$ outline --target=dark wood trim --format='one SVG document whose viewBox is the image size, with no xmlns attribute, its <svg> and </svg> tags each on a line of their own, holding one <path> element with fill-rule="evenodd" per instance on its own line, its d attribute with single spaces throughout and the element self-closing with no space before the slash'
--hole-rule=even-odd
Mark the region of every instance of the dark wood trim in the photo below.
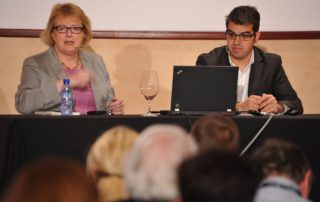
<svg viewBox="0 0 320 202">
<path fill-rule="evenodd" d="M 0 29 L 0 37 L 39 37 L 42 30 L 30 29 Z"/>
<path fill-rule="evenodd" d="M 93 38 L 110 39 L 173 39 L 177 40 L 182 39 L 205 40 L 218 40 L 225 39 L 225 35 L 224 32 L 180 32 L 158 31 L 93 31 Z M 320 39 L 320 31 L 283 31 L 279 32 L 262 32 L 261 39 L 270 40 L 277 40 L 300 39 Z M 39 37 L 42 30 L 36 29 L 0 29 L 0 37 Z"/>
<path fill-rule="evenodd" d="M 192 39 L 196 40 L 213 39 L 222 39 L 226 38 L 224 32 L 174 32 L 154 31 L 95 31 L 93 32 L 94 38 L 103 38 L 124 39 L 177 39 L 175 40 L 184 39 Z"/>
<path fill-rule="evenodd" d="M 261 37 L 261 39 L 268 40 L 280 40 L 299 39 L 320 39 L 320 31 L 284 31 L 282 32 L 262 32 Z"/>
</svg>

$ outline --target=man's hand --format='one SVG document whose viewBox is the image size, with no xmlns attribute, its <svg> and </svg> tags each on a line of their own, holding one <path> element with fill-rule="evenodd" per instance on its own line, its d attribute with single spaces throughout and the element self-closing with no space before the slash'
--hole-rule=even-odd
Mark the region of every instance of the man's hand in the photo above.
<svg viewBox="0 0 320 202">
<path fill-rule="evenodd" d="M 236 110 L 240 112 L 243 111 L 247 111 L 251 110 L 264 112 L 273 113 L 282 113 L 284 110 L 285 109 L 283 105 L 277 101 L 275 97 L 271 94 L 263 94 L 262 96 L 252 95 L 247 98 L 248 99 L 243 102 L 237 103 L 236 108 Z"/>
<path fill-rule="evenodd" d="M 261 108 L 260 107 L 262 101 L 262 97 L 260 96 L 254 95 L 249 96 L 244 102 L 241 102 L 237 103 L 236 108 L 236 110 L 240 112 L 243 111 L 247 111 L 252 110 L 257 111 Z"/>
<path fill-rule="evenodd" d="M 285 109 L 283 105 L 277 101 L 277 99 L 271 94 L 263 94 L 262 97 L 262 101 L 260 105 L 260 111 L 264 112 L 273 113 L 282 113 L 284 110 Z"/>
</svg>

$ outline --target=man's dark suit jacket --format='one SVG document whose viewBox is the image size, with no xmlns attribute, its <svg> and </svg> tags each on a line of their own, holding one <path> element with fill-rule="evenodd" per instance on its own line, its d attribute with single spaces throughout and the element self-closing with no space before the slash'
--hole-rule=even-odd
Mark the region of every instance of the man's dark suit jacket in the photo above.
<svg viewBox="0 0 320 202">
<path fill-rule="evenodd" d="M 296 92 L 292 87 L 286 75 L 282 65 L 281 57 L 278 55 L 269 53 L 265 53 L 257 47 L 254 47 L 254 63 L 252 64 L 249 79 L 248 96 L 253 95 L 261 95 L 264 93 L 269 94 L 273 94 L 278 101 L 286 105 L 289 109 L 286 114 L 303 114 L 303 107 L 301 101 L 298 97 Z M 196 64 L 199 66 L 207 66 L 214 65 L 231 66 L 228 57 L 228 53 L 225 45 L 214 49 L 210 52 L 201 54 L 198 58 Z"/>
</svg>

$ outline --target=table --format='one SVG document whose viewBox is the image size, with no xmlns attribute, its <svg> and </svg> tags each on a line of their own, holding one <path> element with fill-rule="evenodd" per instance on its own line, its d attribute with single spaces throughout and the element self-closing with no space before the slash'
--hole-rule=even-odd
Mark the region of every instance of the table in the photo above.
<svg viewBox="0 0 320 202">
<path fill-rule="evenodd" d="M 63 117 L 51 116 L 21 115 L 0 115 L 0 196 L 16 173 L 25 165 L 41 157 L 48 155 L 57 155 L 71 158 L 79 161 L 84 164 L 87 152 L 94 141 L 102 132 L 116 125 L 123 124 L 140 131 L 149 125 L 158 123 L 177 124 L 189 131 L 193 123 L 200 117 L 196 116 L 170 116 L 144 117 L 131 115 L 119 116 L 85 116 Z M 311 163 L 312 168 L 314 172 L 314 183 L 310 198 L 318 202 L 320 198 L 320 182 L 319 178 L 320 172 L 320 115 L 301 115 L 299 116 L 276 116 L 273 118 L 252 147 L 248 151 L 248 155 L 267 138 L 279 138 L 292 141 L 299 145 L 305 152 Z M 234 116 L 232 117 L 238 126 L 241 134 L 240 141 L 240 151 L 243 149 L 266 121 L 267 117 L 260 116 L 256 117 L 248 116 Z"/>
</svg>

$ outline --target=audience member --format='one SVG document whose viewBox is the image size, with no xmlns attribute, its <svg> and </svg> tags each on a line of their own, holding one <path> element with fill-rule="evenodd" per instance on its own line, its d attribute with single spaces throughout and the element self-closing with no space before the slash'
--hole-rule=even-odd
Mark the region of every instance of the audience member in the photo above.
<svg viewBox="0 0 320 202">
<path fill-rule="evenodd" d="M 149 127 L 142 131 L 132 149 L 128 154 L 125 163 L 125 168 L 124 175 L 125 181 L 130 197 L 135 201 L 172 201 L 179 197 L 177 183 L 177 169 L 182 160 L 188 157 L 196 152 L 196 145 L 192 137 L 187 135 L 186 131 L 179 126 L 163 124 L 156 124 Z"/>
<path fill-rule="evenodd" d="M 240 6 L 233 9 L 226 18 L 226 46 L 222 46 L 214 49 L 209 53 L 205 53 L 200 55 L 197 60 L 197 65 L 209 65 L 236 66 L 239 68 L 238 81 L 238 86 L 236 110 L 240 112 L 252 110 L 273 113 L 279 113 L 302 114 L 303 110 L 302 104 L 295 91 L 291 85 L 287 77 L 284 69 L 282 65 L 282 61 L 279 55 L 269 53 L 265 53 L 260 49 L 255 46 L 259 39 L 261 34 L 259 31 L 260 21 L 260 15 L 255 7 L 247 6 Z"/>
<path fill-rule="evenodd" d="M 302 150 L 294 144 L 283 140 L 273 139 L 269 139 L 259 148 L 255 152 L 252 157 L 252 163 L 261 180 L 254 202 L 281 202 L 285 201 L 296 202 L 308 202 L 306 198 L 310 189 L 311 183 L 311 170 L 307 159 Z"/>
<path fill-rule="evenodd" d="M 42 159 L 24 168 L 14 180 L 4 198 L 4 202 L 98 202 L 98 193 L 94 185 L 85 172 L 84 168 L 77 163 L 69 160 L 54 158 L 45 158 L 47 159 Z"/>
<path fill-rule="evenodd" d="M 239 131 L 237 126 L 231 118 L 218 114 L 213 114 L 211 115 L 203 116 L 196 121 L 192 127 L 191 133 L 194 138 L 198 144 L 199 150 L 202 150 L 213 147 L 217 149 L 220 149 L 232 151 L 237 151 L 239 146 L 239 137 L 240 139 Z"/>
<path fill-rule="evenodd" d="M 138 135 L 138 133 L 132 129 L 125 126 L 117 126 L 104 132 L 95 142 L 92 146 L 89 153 L 87 157 L 87 170 L 92 178 L 96 184 L 100 195 L 101 202 L 116 201 L 128 198 L 128 195 L 124 188 L 123 175 L 123 167 L 124 159 L 128 151 L 132 146 L 134 142 Z"/>
<path fill-rule="evenodd" d="M 109 76 L 104 63 L 101 57 L 95 53 L 86 51 L 83 48 L 88 44 L 92 37 L 92 33 L 90 21 L 82 9 L 76 5 L 71 3 L 55 4 L 52 10 L 46 28 L 41 36 L 43 42 L 50 47 L 44 52 L 28 58 L 24 60 L 20 84 L 18 87 L 15 97 L 15 104 L 17 111 L 23 114 L 31 114 L 37 111 L 60 111 L 60 93 L 62 89 L 64 78 L 69 78 L 71 87 L 73 90 L 74 106 L 73 110 L 85 114 L 89 111 L 101 110 L 106 111 L 107 107 L 112 114 L 123 114 L 124 106 L 123 101 L 116 98 Z"/>
<path fill-rule="evenodd" d="M 184 161 L 179 168 L 178 173 L 179 185 L 181 193 L 181 198 L 183 202 L 252 202 L 256 189 L 258 183 L 253 169 L 247 161 L 240 159 L 236 153 L 219 150 L 211 149 L 199 153 L 198 155 L 190 159 Z"/>
</svg>

